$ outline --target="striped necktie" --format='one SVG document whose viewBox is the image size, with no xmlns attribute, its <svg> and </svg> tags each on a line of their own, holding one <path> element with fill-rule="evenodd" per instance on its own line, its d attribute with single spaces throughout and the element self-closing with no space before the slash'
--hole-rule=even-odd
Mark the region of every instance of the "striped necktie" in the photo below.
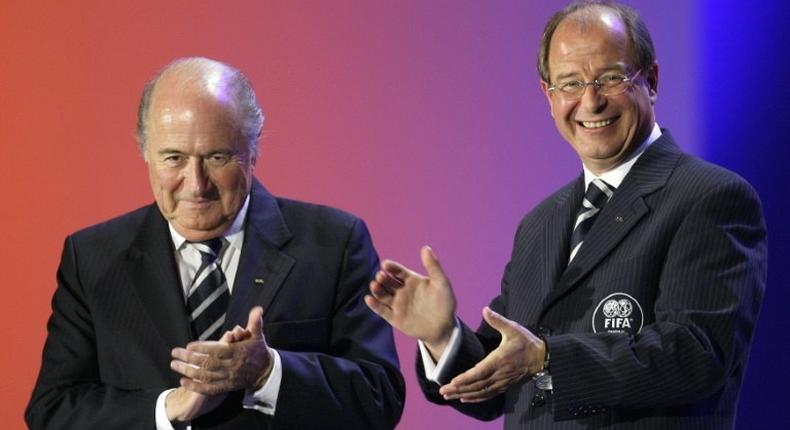
<svg viewBox="0 0 790 430">
<path fill-rule="evenodd" d="M 569 262 L 571 262 L 581 247 L 586 236 L 600 211 L 606 203 L 612 196 L 615 189 L 616 188 L 595 177 L 589 185 L 586 192 L 572 233 Z"/>
<path fill-rule="evenodd" d="M 230 297 L 228 286 L 223 272 L 221 268 L 221 257 L 228 243 L 224 238 L 216 238 L 208 241 L 191 243 L 201 252 L 202 262 L 190 286 L 187 302 L 193 336 L 196 340 L 215 340 L 219 339 Z"/>
</svg>

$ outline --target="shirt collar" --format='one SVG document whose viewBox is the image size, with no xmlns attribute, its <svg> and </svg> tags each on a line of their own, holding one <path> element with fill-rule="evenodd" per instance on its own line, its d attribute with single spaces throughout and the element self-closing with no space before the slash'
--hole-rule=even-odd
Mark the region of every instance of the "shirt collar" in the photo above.
<svg viewBox="0 0 790 430">
<path fill-rule="evenodd" d="M 598 178 L 602 180 L 613 187 L 618 188 L 630 170 L 645 150 L 661 136 L 661 131 L 659 125 L 655 123 L 650 135 L 648 137 L 626 160 L 614 168 L 597 176 L 593 173 L 585 166 L 583 165 L 585 185 L 585 191 L 594 178 Z"/>
<path fill-rule="evenodd" d="M 248 208 L 250 198 L 249 193 L 230 227 L 222 235 L 228 242 L 230 247 L 240 250 L 243 242 L 243 228 Z M 174 246 L 177 251 L 181 250 L 183 246 L 187 243 L 187 240 L 175 230 L 172 223 L 168 222 L 168 224 Z"/>
</svg>

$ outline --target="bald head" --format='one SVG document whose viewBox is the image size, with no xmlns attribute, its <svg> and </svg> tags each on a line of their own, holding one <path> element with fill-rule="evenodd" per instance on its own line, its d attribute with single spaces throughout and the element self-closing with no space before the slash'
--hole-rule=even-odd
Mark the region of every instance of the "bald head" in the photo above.
<svg viewBox="0 0 790 430">
<path fill-rule="evenodd" d="M 197 103 L 212 103 L 223 108 L 227 115 L 227 120 L 239 130 L 240 138 L 245 141 L 253 158 L 257 155 L 257 144 L 264 118 L 256 99 L 254 91 L 246 77 L 238 70 L 226 64 L 206 58 L 198 57 L 176 59 L 163 69 L 145 86 L 138 110 L 136 137 L 142 153 L 145 154 L 150 115 L 151 110 L 169 109 L 165 105 L 178 104 L 187 105 Z"/>
</svg>

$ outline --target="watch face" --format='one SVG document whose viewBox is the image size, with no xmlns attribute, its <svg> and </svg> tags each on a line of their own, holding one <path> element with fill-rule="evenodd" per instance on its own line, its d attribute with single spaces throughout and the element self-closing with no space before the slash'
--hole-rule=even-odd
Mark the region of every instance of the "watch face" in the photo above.
<svg viewBox="0 0 790 430">
<path fill-rule="evenodd" d="M 552 390 L 552 379 L 551 375 L 544 371 L 539 373 L 535 375 L 535 384 L 536 388 L 544 391 L 548 391 Z"/>
</svg>

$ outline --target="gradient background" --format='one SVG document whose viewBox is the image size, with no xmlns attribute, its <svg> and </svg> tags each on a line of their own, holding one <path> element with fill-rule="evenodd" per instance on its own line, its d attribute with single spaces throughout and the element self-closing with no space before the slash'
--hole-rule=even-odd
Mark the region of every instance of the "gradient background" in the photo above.
<svg viewBox="0 0 790 430">
<path fill-rule="evenodd" d="M 0 216 L 0 279 L 1 285 L 0 422 L 5 429 L 24 428 L 22 414 L 38 370 L 62 242 L 66 234 L 153 201 L 133 137 L 137 101 L 144 81 L 175 56 L 204 55 L 234 64 L 251 78 L 267 116 L 257 176 L 276 194 L 338 206 L 362 216 L 369 224 L 380 254 L 416 267 L 420 245 L 432 244 L 455 284 L 461 317 L 476 326 L 483 306 L 495 296 L 519 218 L 540 200 L 581 172 L 580 162 L 555 130 L 533 66 L 544 21 L 565 2 L 545 1 L 207 1 L 4 1 L 0 2 L 0 179 L 4 197 Z M 740 403 L 740 428 L 790 426 L 786 405 L 790 372 L 782 359 L 790 353 L 787 310 L 790 230 L 785 216 L 790 182 L 788 128 L 788 9 L 779 2 L 633 0 L 654 35 L 661 68 L 657 117 L 687 151 L 730 168 L 748 179 L 759 190 L 766 209 L 770 241 L 769 284 Z M 423 400 L 414 378 L 415 343 L 399 335 L 397 341 L 408 389 L 406 409 L 399 429 L 501 429 L 501 421 L 483 424 Z"/>
</svg>

